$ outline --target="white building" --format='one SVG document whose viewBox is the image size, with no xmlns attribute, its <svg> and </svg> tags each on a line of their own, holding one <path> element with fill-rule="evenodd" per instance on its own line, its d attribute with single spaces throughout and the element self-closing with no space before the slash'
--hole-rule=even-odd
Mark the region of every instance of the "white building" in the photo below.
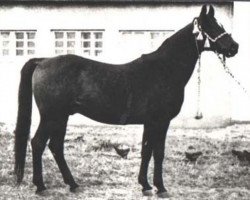
<svg viewBox="0 0 250 200">
<path fill-rule="evenodd" d="M 17 110 L 17 93 L 19 81 L 19 73 L 25 61 L 32 57 L 45 57 L 68 53 L 76 54 L 111 63 L 121 63 L 130 61 L 144 53 L 152 52 L 160 45 L 162 41 L 192 21 L 194 17 L 199 15 L 201 7 L 206 1 L 194 0 L 190 2 L 182 0 L 175 1 L 169 0 L 62 0 L 33 1 L 29 0 L 7 0 L 1 1 L 0 12 L 0 121 L 5 122 L 15 123 Z M 215 54 L 205 51 L 202 55 L 202 69 L 201 108 L 203 112 L 204 118 L 198 121 L 194 120 L 197 107 L 197 76 L 195 72 L 187 86 L 184 105 L 179 116 L 174 120 L 173 124 L 188 126 L 220 126 L 228 123 L 232 120 L 250 120 L 250 102 L 238 86 L 227 76 Z M 246 87 L 250 85 L 246 74 L 250 71 L 246 66 L 249 60 L 250 40 L 248 23 L 250 7 L 248 3 L 239 3 L 231 1 L 214 1 L 216 18 L 222 23 L 228 32 L 233 32 L 234 39 L 240 43 L 240 54 L 228 61 L 228 64 L 238 78 Z M 71 123 L 90 122 L 80 116 L 71 118 Z M 36 122 L 39 118 L 36 110 L 33 118 Z"/>
</svg>

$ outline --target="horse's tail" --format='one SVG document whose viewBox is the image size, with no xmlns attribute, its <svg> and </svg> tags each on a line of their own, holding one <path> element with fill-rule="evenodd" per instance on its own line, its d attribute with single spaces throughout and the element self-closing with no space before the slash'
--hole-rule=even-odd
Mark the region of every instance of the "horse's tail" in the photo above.
<svg viewBox="0 0 250 200">
<path fill-rule="evenodd" d="M 23 67 L 21 71 L 21 76 L 19 88 L 18 99 L 18 111 L 16 127 L 15 132 L 15 173 L 17 177 L 17 183 L 21 182 L 23 178 L 25 162 L 26 152 L 28 139 L 30 131 L 31 122 L 32 104 L 32 76 L 35 69 L 37 65 L 43 58 L 35 58 L 30 60 L 23 66 Z"/>
</svg>

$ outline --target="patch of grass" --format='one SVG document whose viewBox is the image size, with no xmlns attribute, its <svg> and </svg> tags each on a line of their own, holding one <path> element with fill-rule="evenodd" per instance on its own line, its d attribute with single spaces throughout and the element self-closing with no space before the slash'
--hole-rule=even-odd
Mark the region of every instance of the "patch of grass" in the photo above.
<svg viewBox="0 0 250 200">
<path fill-rule="evenodd" d="M 14 135 L 5 128 L 0 129 L 0 199 L 69 199 L 104 199 L 113 200 L 125 199 L 133 200 L 142 199 L 140 186 L 137 182 L 137 178 L 139 170 L 142 130 L 141 126 L 76 126 L 72 127 L 68 127 L 65 144 L 65 156 L 69 166 L 75 179 L 81 186 L 80 192 L 74 194 L 69 192 L 69 188 L 64 184 L 59 169 L 47 147 L 43 157 L 43 171 L 45 184 L 48 188 L 47 193 L 42 197 L 35 195 L 35 188 L 32 182 L 32 168 L 31 149 L 29 144 L 28 146 L 24 180 L 18 188 L 15 184 L 13 173 L 14 163 L 13 154 Z M 163 167 L 163 171 L 164 181 L 172 199 L 177 200 L 195 200 L 206 199 L 210 200 L 214 199 L 219 200 L 230 199 L 245 200 L 249 199 L 250 193 L 250 167 L 248 162 L 241 162 L 231 153 L 232 149 L 243 150 L 250 150 L 250 131 L 250 126 L 241 124 L 221 129 L 211 130 L 204 130 L 198 129 L 194 130 L 174 129 L 170 129 L 166 143 L 166 154 Z M 113 145 L 125 144 L 131 147 L 128 159 L 123 159 L 119 157 L 113 149 Z M 185 152 L 191 147 L 196 151 L 201 151 L 202 155 L 198 158 L 196 162 L 188 162 L 185 157 Z M 153 171 L 153 162 L 151 162 L 149 169 L 149 177 L 150 183 L 152 183 Z M 215 137 L 219 133 L 224 136 L 221 138 Z M 157 198 L 151 197 L 152 200 Z"/>
</svg>

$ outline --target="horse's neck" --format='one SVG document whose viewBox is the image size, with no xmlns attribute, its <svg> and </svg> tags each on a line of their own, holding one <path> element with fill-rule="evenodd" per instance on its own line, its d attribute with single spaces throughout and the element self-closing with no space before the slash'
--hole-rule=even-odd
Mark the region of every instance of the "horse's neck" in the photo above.
<svg viewBox="0 0 250 200">
<path fill-rule="evenodd" d="M 185 85 L 186 85 L 192 74 L 196 64 L 198 57 L 198 53 L 195 41 L 195 38 L 192 32 L 192 24 L 189 24 L 164 42 L 159 48 L 157 51 L 161 52 L 162 58 L 166 66 L 165 67 L 167 72 L 165 73 L 169 73 L 169 70 L 166 68 L 170 68 L 171 73 L 171 77 L 179 83 Z"/>
</svg>

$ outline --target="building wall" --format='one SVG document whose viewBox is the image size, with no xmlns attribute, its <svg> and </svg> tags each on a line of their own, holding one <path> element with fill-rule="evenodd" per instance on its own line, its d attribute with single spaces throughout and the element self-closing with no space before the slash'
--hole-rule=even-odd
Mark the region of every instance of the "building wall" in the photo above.
<svg viewBox="0 0 250 200">
<path fill-rule="evenodd" d="M 150 52 L 154 49 L 144 44 L 146 37 L 141 38 L 137 37 L 131 38 L 122 36 L 122 31 L 131 30 L 166 30 L 170 32 L 165 37 L 169 36 L 192 21 L 194 17 L 198 16 L 201 8 L 201 4 L 178 4 L 164 4 L 155 6 L 139 5 L 135 6 L 131 5 L 126 5 L 120 6 L 116 5 L 104 6 L 93 5 L 51 6 L 24 6 L 20 5 L 12 6 L 2 6 L 0 9 L 0 30 L 10 30 L 33 29 L 37 30 L 36 41 L 36 56 L 41 57 L 54 55 L 54 37 L 52 29 L 105 29 L 104 39 L 103 56 L 93 58 L 112 63 L 121 63 L 130 61 L 144 53 Z M 206 52 L 202 54 L 202 75 L 201 106 L 204 117 L 200 122 L 193 119 L 197 108 L 197 74 L 194 73 L 186 88 L 184 105 L 178 118 L 173 121 L 173 124 L 184 126 L 217 126 L 226 123 L 231 119 L 232 113 L 231 91 L 230 80 L 224 72 L 218 60 L 214 54 L 210 52 Z M 15 122 L 17 107 L 17 91 L 19 80 L 19 72 L 23 64 L 28 58 L 15 56 L 8 59 L 1 57 L 0 78 L 0 96 L 0 121 Z M 233 3 L 215 4 L 216 17 L 230 33 L 232 31 Z M 82 117 L 76 116 L 71 118 L 71 123 L 90 122 Z M 33 119 L 36 123 L 39 119 L 36 108 L 33 108 L 36 110 Z M 158 41 L 154 48 L 162 42 Z"/>
<path fill-rule="evenodd" d="M 238 80 L 241 82 L 242 86 L 246 88 L 247 92 L 248 93 L 244 93 L 242 89 L 233 82 L 231 83 L 232 89 L 232 102 L 233 106 L 232 113 L 232 119 L 239 121 L 250 121 L 250 77 L 249 79 L 250 71 L 250 24 L 247 19 L 250 19 L 250 2 L 235 2 L 234 9 L 234 18 L 233 22 L 234 24 L 233 35 L 240 45 L 239 50 L 237 57 L 230 63 L 230 67 Z"/>
</svg>

